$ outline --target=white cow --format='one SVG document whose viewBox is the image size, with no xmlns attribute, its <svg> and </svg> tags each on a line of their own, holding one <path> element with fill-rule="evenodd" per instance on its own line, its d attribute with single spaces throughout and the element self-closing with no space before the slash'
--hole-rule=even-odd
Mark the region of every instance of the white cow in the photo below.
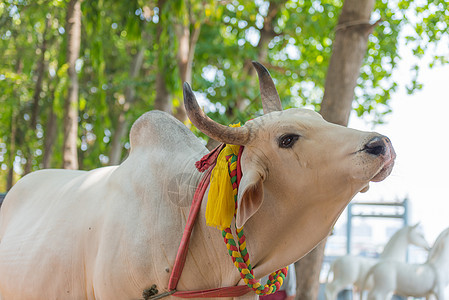
<svg viewBox="0 0 449 300">
<path fill-rule="evenodd" d="M 0 293 L 4 299 L 140 299 L 143 290 L 155 284 L 160 293 L 166 291 L 169 278 L 184 228 L 194 190 L 202 175 L 193 164 L 208 152 L 200 141 L 181 123 L 166 113 L 154 111 L 143 115 L 133 125 L 130 134 L 131 151 L 128 158 L 120 165 L 88 171 L 46 170 L 35 172 L 22 178 L 8 194 L 1 210 L 0 221 Z M 389 175 L 394 164 L 395 154 L 389 139 L 376 133 L 359 131 L 328 123 L 318 113 L 303 109 L 282 110 L 278 95 L 268 71 L 260 64 L 254 63 L 258 72 L 265 115 L 254 119 L 239 128 L 231 128 L 214 122 L 201 111 L 188 84 L 184 85 L 185 106 L 192 123 L 204 133 L 221 142 L 245 146 L 241 160 L 243 176 L 239 187 L 236 226 L 245 226 L 247 245 L 256 279 L 298 260 L 329 234 L 337 218 L 354 195 L 368 188 L 370 181 L 381 181 Z M 204 215 L 207 198 L 206 193 L 193 233 L 185 267 L 178 285 L 180 291 L 213 288 L 243 284 L 228 254 L 219 230 L 206 226 Z M 241 298 L 256 299 L 254 292 Z"/>
<path fill-rule="evenodd" d="M 405 226 L 397 231 L 390 239 L 384 248 L 378 259 L 374 258 L 350 255 L 346 255 L 338 258 L 332 263 L 328 276 L 328 280 L 325 287 L 325 295 L 327 300 L 336 300 L 339 292 L 348 285 L 352 285 L 356 290 L 360 290 L 366 275 L 371 267 L 380 261 L 385 260 L 406 261 L 407 246 L 410 244 L 426 249 L 430 248 L 423 234 L 417 224 L 413 226 Z M 369 290 L 372 284 L 371 281 L 365 284 L 364 288 Z M 329 275 L 333 272 L 333 280 L 329 282 Z"/>
<path fill-rule="evenodd" d="M 374 285 L 368 295 L 368 300 L 382 300 L 391 299 L 393 293 L 403 296 L 422 297 L 429 299 L 432 294 L 439 300 L 444 300 L 445 287 L 449 284 L 449 227 L 438 236 L 429 254 L 427 261 L 422 264 L 408 264 L 404 262 L 385 261 L 381 262 L 370 269 L 365 280 L 373 279 Z"/>
</svg>

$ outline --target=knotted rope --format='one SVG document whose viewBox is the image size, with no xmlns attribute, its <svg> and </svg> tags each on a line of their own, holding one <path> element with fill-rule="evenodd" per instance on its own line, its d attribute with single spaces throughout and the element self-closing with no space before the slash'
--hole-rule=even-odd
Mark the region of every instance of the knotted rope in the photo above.
<svg viewBox="0 0 449 300">
<path fill-rule="evenodd" d="M 239 271 L 242 279 L 257 295 L 268 295 L 278 291 L 287 275 L 288 266 L 270 274 L 266 284 L 262 285 L 259 281 L 254 278 L 253 270 L 250 261 L 248 252 L 246 246 L 246 239 L 243 228 L 239 229 L 235 227 L 238 238 L 238 247 L 235 241 L 230 226 L 226 226 L 222 231 L 222 235 L 230 256 L 234 264 Z M 234 203 L 234 218 L 237 210 L 237 200 L 239 181 L 237 174 L 238 158 L 235 152 L 239 153 L 240 147 L 232 145 L 227 145 L 222 151 L 228 155 L 225 156 L 228 166 L 228 171 L 231 184 Z M 220 199 L 220 201 L 227 201 L 227 199 Z"/>
</svg>

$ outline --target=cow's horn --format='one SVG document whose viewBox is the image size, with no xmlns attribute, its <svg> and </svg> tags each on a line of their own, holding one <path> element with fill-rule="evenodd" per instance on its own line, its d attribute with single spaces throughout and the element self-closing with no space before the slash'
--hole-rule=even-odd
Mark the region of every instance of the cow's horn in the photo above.
<svg viewBox="0 0 449 300">
<path fill-rule="evenodd" d="M 228 127 L 215 122 L 206 115 L 199 106 L 189 84 L 186 81 L 183 86 L 184 102 L 187 114 L 192 123 L 202 132 L 211 138 L 226 144 L 241 145 L 245 145 L 250 139 L 250 130 L 244 126 L 240 127 Z"/>
<path fill-rule="evenodd" d="M 282 111 L 281 101 L 273 81 L 269 72 L 263 65 L 255 61 L 252 62 L 252 63 L 258 73 L 260 89 L 261 97 L 263 108 L 264 114 L 274 111 Z"/>
</svg>

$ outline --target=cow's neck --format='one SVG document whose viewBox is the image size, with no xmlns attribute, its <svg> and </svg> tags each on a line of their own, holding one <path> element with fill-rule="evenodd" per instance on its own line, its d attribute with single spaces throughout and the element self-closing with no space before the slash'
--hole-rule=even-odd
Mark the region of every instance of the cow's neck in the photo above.
<svg viewBox="0 0 449 300">
<path fill-rule="evenodd" d="M 264 190 L 264 201 L 258 212 L 248 220 L 244 227 L 249 252 L 252 264 L 254 268 L 255 277 L 259 278 L 290 264 L 298 260 L 328 235 L 336 219 L 344 208 L 346 203 L 342 204 L 338 201 L 326 203 L 329 208 L 326 212 L 321 208 L 326 205 L 317 203 L 309 206 L 301 205 L 296 197 L 289 199 L 287 194 L 270 193 L 269 187 Z M 280 205 L 272 205 L 277 202 Z M 336 208 L 332 205 L 340 205 Z M 334 216 L 331 212 L 336 212 Z"/>
<path fill-rule="evenodd" d="M 263 204 L 257 213 L 248 221 L 244 227 L 244 231 L 246 236 L 249 254 L 256 278 L 259 278 L 280 268 L 288 265 L 296 260 L 295 251 L 291 251 L 295 237 L 291 234 L 295 230 L 291 230 L 291 226 L 296 226 L 290 217 L 286 211 L 280 207 L 274 207 Z M 264 203 L 274 203 L 265 198 Z M 265 192 L 265 197 L 270 199 L 270 195 Z"/>
</svg>

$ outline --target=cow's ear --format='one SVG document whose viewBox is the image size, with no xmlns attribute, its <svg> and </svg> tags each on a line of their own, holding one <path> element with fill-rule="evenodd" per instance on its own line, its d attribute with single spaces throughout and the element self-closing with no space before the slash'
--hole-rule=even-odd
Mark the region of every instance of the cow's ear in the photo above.
<svg viewBox="0 0 449 300">
<path fill-rule="evenodd" d="M 236 225 L 238 229 L 242 228 L 249 218 L 257 212 L 261 205 L 263 200 L 263 175 L 257 169 L 251 168 L 245 171 L 240 182 L 238 196 L 238 204 L 236 216 Z"/>
</svg>

